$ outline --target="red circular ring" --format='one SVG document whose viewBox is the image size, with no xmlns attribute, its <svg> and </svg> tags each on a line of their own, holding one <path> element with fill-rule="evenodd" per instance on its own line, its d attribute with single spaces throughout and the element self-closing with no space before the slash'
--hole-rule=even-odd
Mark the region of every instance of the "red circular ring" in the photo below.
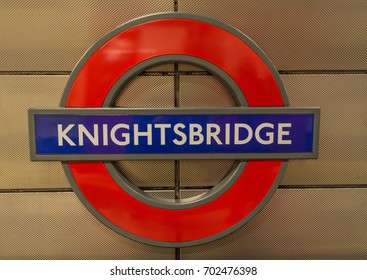
<svg viewBox="0 0 367 280">
<path fill-rule="evenodd" d="M 66 100 L 66 107 L 101 107 L 107 94 L 116 81 L 127 71 L 142 61 L 159 56 L 175 54 L 194 56 L 208 61 L 225 71 L 237 84 L 245 95 L 249 106 L 284 106 L 281 92 L 274 77 L 266 64 L 254 50 L 236 36 L 220 27 L 198 20 L 178 18 L 170 18 L 144 22 L 125 30 L 111 38 L 96 50 L 83 65 L 73 82 Z M 274 184 L 283 161 L 272 160 L 270 161 L 249 161 L 240 177 L 224 194 L 206 204 L 194 208 L 175 210 L 159 208 L 145 204 L 126 193 L 112 178 L 103 162 L 72 162 L 68 164 L 72 175 L 80 191 L 90 205 L 109 222 L 138 239 L 165 244 L 189 244 L 194 241 L 208 239 L 232 228 L 248 216 L 265 198 Z"/>
</svg>

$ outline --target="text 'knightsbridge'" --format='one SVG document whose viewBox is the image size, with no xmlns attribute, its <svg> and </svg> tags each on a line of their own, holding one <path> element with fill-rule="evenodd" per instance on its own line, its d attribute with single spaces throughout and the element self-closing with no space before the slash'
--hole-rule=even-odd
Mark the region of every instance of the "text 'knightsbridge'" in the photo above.
<svg viewBox="0 0 367 280">
<path fill-rule="evenodd" d="M 66 110 L 55 114 L 49 113 L 34 114 L 32 118 L 34 129 L 34 148 L 37 159 L 59 159 L 66 160 L 76 155 L 81 159 L 93 160 L 96 154 L 96 160 L 136 159 L 175 158 L 179 157 L 183 159 L 198 158 L 195 154 L 203 158 L 280 158 L 313 156 L 316 118 L 314 112 L 288 114 L 284 113 L 256 113 L 246 114 L 242 113 L 212 114 L 180 114 L 176 113 L 151 115 L 147 114 L 117 114 L 121 111 L 109 111 L 93 114 L 88 114 L 84 111 Z"/>
<path fill-rule="evenodd" d="M 269 145 L 275 143 L 281 145 L 288 145 L 292 144 L 290 132 L 292 125 L 291 123 L 281 123 L 275 124 L 266 122 L 254 127 L 246 123 L 236 123 L 232 124 L 228 123 L 221 125 L 214 123 L 208 123 L 204 126 L 196 123 L 191 123 L 187 125 L 180 123 L 172 124 L 168 123 L 150 124 L 145 125 L 120 123 L 111 126 L 107 124 L 92 124 L 92 129 L 89 130 L 84 124 L 70 124 L 63 126 L 63 124 L 57 124 L 57 130 L 58 146 L 70 145 L 71 146 L 83 146 L 86 141 L 95 146 L 103 145 L 108 146 L 110 142 L 119 146 L 133 145 L 138 146 L 143 141 L 149 146 L 155 144 L 163 146 L 168 142 L 181 146 L 186 144 L 191 145 L 245 145 L 252 141 L 256 142 L 263 145 Z M 71 135 L 77 135 L 76 140 L 72 140 Z"/>
</svg>

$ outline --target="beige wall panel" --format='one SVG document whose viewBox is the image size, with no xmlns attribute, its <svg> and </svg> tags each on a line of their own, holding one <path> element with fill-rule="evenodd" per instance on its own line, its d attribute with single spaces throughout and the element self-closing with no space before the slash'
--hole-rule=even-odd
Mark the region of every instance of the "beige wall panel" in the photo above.
<svg viewBox="0 0 367 280">
<path fill-rule="evenodd" d="M 174 259 L 174 249 L 167 249 L 144 245 L 121 236 L 103 225 L 93 216 L 87 210 L 73 192 L 55 193 L 38 193 L 0 194 L 0 259 Z"/>
<path fill-rule="evenodd" d="M 174 80 L 173 76 L 138 76 L 128 83 L 117 97 L 114 103 L 114 107 L 133 108 L 174 108 Z"/>
<path fill-rule="evenodd" d="M 71 71 L 75 65 L 86 50 L 97 40 L 107 32 L 127 21 L 137 17 L 152 13 L 173 11 L 173 0 L 136 0 L 116 1 L 82 0 L 77 1 L 71 0 L 2 0 L 0 4 L 0 17 L 1 21 L 0 30 L 0 71 Z"/>
<path fill-rule="evenodd" d="M 367 0 L 330 0 L 306 1 L 298 0 L 294 1 L 286 0 L 271 1 L 267 0 L 229 0 L 225 1 L 219 0 L 208 1 L 188 0 L 179 0 L 179 11 L 195 13 L 212 17 L 228 23 L 237 28 L 254 40 L 267 54 L 279 70 L 343 70 L 356 69 L 365 70 L 367 66 Z"/>
<path fill-rule="evenodd" d="M 349 259 L 367 259 L 367 227 L 365 222 L 367 217 L 367 191 L 363 189 L 305 189 L 289 190 L 283 189 L 277 191 L 266 207 L 253 219 L 242 228 L 231 235 L 209 244 L 182 249 L 182 259 Z M 164 249 L 141 244 L 125 238 L 108 229 L 94 218 L 77 199 L 74 193 L 36 193 L 0 194 L 0 250 L 0 259 L 174 259 L 173 249 Z"/>
<path fill-rule="evenodd" d="M 366 47 L 367 43 L 367 2 L 363 0 L 348 1 L 342 0 L 314 1 L 310 3 L 306 1 L 291 1 L 287 0 L 273 1 L 266 0 L 252 1 L 231 0 L 225 1 L 217 0 L 213 1 L 179 0 L 179 11 L 197 13 L 213 17 L 228 23 L 238 28 L 258 43 L 270 57 L 278 68 L 284 70 L 329 69 L 366 69 L 367 65 Z M 0 71 L 70 71 L 82 55 L 96 40 L 115 27 L 133 18 L 152 13 L 173 11 L 173 0 L 100 1 L 92 0 L 73 1 L 69 0 L 57 1 L 32 0 L 20 1 L 5 0 L 0 2 L 0 16 L 1 20 L 0 33 Z"/>
<path fill-rule="evenodd" d="M 211 188 L 217 184 L 230 173 L 237 164 L 235 161 L 231 160 L 180 160 L 180 185 L 183 187 L 207 187 Z"/>
<path fill-rule="evenodd" d="M 281 184 L 286 185 L 316 185 L 367 184 L 367 75 L 286 75 L 282 77 L 287 90 L 291 106 L 317 106 L 321 108 L 320 145 L 320 151 L 318 160 L 292 160 L 289 164 L 284 178 Z"/>
<path fill-rule="evenodd" d="M 199 75 L 181 75 L 179 79 L 180 84 L 179 91 L 180 107 L 208 107 L 206 108 L 215 107 L 232 107 L 236 106 L 236 101 L 232 95 L 221 82 L 213 76 Z"/>
<path fill-rule="evenodd" d="M 28 120 L 27 110 L 32 107 L 57 107 L 59 103 L 68 76 L 10 76 L 0 75 L 0 189 L 46 188 L 69 188 L 69 185 L 59 162 L 30 162 L 29 151 Z"/>
<path fill-rule="evenodd" d="M 124 175 L 127 179 L 135 185 L 139 187 L 171 187 L 175 185 L 175 162 L 172 160 L 135 160 L 131 161 L 121 161 L 117 162 L 116 166 Z"/>
<path fill-rule="evenodd" d="M 278 190 L 264 209 L 242 228 L 228 236 L 214 242 L 199 246 L 182 249 L 182 259 L 367 259 L 367 189 L 298 189 L 288 190 Z"/>
</svg>

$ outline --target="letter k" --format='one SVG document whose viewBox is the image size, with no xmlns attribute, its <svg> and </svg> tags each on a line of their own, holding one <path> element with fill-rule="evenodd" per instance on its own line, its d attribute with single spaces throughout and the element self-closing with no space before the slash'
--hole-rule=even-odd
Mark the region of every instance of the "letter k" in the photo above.
<svg viewBox="0 0 367 280">
<path fill-rule="evenodd" d="M 67 133 L 76 125 L 74 124 L 69 124 L 63 131 L 62 128 L 62 124 L 58 124 L 57 126 L 58 130 L 58 146 L 63 146 L 63 140 L 64 140 L 71 146 L 76 146 L 76 145 L 67 135 Z"/>
</svg>

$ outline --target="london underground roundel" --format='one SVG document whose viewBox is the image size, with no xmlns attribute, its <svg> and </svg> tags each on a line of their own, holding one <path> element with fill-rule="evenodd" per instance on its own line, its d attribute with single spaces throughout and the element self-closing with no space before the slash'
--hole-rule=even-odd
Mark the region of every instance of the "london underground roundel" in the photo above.
<svg viewBox="0 0 367 280">
<path fill-rule="evenodd" d="M 241 227 L 263 208 L 277 188 L 286 168 L 288 158 L 317 158 L 318 148 L 319 108 L 290 108 L 285 91 L 277 71 L 259 47 L 241 32 L 219 21 L 198 15 L 175 13 L 165 13 L 145 16 L 126 23 L 107 34 L 93 45 L 83 56 L 73 71 L 66 86 L 59 108 L 29 109 L 31 160 L 55 160 L 63 162 L 64 169 L 79 199 L 98 220 L 118 233 L 135 240 L 154 245 L 172 247 L 192 246 L 212 241 L 228 234 Z M 115 108 L 113 104 L 116 98 L 129 81 L 146 69 L 164 63 L 188 63 L 202 67 L 226 85 L 239 106 L 231 108 L 179 108 L 137 109 Z M 188 199 L 167 200 L 150 197 L 125 178 L 112 162 L 120 160 L 156 160 L 160 159 L 234 159 L 239 163 L 224 179 L 205 194 Z"/>
</svg>

